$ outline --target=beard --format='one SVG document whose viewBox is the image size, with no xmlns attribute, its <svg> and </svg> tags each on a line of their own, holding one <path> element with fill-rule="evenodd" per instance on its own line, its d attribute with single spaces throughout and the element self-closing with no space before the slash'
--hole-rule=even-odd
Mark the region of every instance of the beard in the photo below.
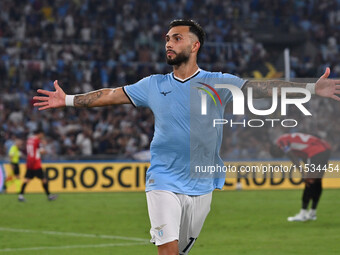
<svg viewBox="0 0 340 255">
<path fill-rule="evenodd" d="M 187 53 L 184 51 L 183 52 L 176 54 L 175 52 L 176 56 L 172 59 L 169 59 L 166 55 L 166 60 L 167 64 L 172 65 L 170 66 L 176 65 L 178 66 L 184 63 L 188 62 L 189 58 L 189 54 L 185 54 Z"/>
</svg>

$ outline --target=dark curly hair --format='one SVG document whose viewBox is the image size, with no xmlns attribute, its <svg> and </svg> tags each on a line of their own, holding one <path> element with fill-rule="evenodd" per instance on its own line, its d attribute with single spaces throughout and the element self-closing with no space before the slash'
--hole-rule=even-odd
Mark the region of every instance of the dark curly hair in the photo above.
<svg viewBox="0 0 340 255">
<path fill-rule="evenodd" d="M 169 25 L 169 29 L 170 29 L 177 26 L 189 26 L 189 31 L 194 34 L 198 37 L 200 43 L 200 47 L 198 51 L 198 55 L 200 53 L 204 43 L 205 37 L 205 33 L 203 29 L 196 21 L 192 20 L 176 19 L 178 20 L 173 20 Z"/>
</svg>

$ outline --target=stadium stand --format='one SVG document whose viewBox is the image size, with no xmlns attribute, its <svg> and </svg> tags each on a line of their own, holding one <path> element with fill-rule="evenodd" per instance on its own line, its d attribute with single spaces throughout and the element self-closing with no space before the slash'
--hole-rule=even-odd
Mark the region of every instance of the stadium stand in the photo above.
<svg viewBox="0 0 340 255">
<path fill-rule="evenodd" d="M 49 138 L 47 159 L 100 157 L 114 159 L 131 159 L 135 153 L 148 149 L 153 133 L 153 116 L 149 109 L 135 109 L 131 106 L 121 106 L 103 109 L 84 110 L 71 108 L 39 112 L 33 106 L 32 98 L 37 88 L 52 89 L 54 80 L 58 79 L 67 93 L 81 93 L 105 87 L 116 87 L 133 83 L 144 77 L 154 73 L 166 73 L 172 70 L 164 61 L 164 37 L 169 21 L 175 18 L 194 18 L 206 29 L 207 41 L 199 60 L 200 67 L 207 70 L 233 73 L 243 77 L 276 78 L 283 76 L 283 49 L 288 46 L 291 50 L 291 78 L 319 77 L 327 66 L 331 67 L 333 77 L 339 77 L 340 71 L 339 57 L 340 23 L 340 0 L 304 1 L 283 0 L 269 1 L 260 0 L 226 1 L 218 0 L 156 1 L 118 0 L 112 1 L 89 0 L 85 1 L 75 0 L 1 0 L 0 5 L 0 157 L 4 158 L 15 137 L 26 137 L 41 124 Z M 222 152 L 224 159 L 269 158 L 268 147 L 273 138 L 287 131 L 280 128 L 270 129 L 237 128 L 227 128 Z M 335 109 L 335 102 L 315 98 L 308 106 L 314 118 L 304 118 L 292 110 L 290 114 L 299 120 L 299 126 L 291 131 L 301 131 L 315 134 L 332 143 L 335 155 L 340 154 L 339 142 L 339 114 Z"/>
</svg>

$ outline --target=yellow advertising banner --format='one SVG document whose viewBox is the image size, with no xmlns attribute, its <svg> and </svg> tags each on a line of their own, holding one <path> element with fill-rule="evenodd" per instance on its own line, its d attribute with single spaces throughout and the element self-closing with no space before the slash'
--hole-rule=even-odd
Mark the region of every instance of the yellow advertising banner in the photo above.
<svg viewBox="0 0 340 255">
<path fill-rule="evenodd" d="M 104 192 L 127 191 L 144 191 L 145 187 L 145 175 L 150 164 L 146 162 L 68 162 L 64 163 L 44 163 L 43 167 L 49 182 L 50 192 Z M 243 190 L 268 189 L 294 189 L 303 187 L 302 176 L 299 170 L 292 174 L 291 171 L 285 171 L 291 167 L 291 163 L 288 161 L 272 162 L 248 161 L 246 162 L 226 162 L 226 179 L 224 187 L 225 190 L 235 190 L 237 181 L 241 182 Z M 340 188 L 340 171 L 335 168 L 334 172 L 325 172 L 323 183 L 323 188 Z M 39 179 L 35 178 L 27 185 L 26 193 L 38 193 L 43 192 L 43 188 Z M 11 164 L 3 164 L 4 169 L 7 177 L 12 175 Z M 25 164 L 20 164 L 20 177 L 23 181 L 26 170 Z M 9 185 L 7 189 L 7 193 L 18 193 L 16 185 Z M 331 161 L 330 163 L 337 167 L 340 161 Z M 254 170 L 261 170 L 259 173 Z M 269 167 L 272 166 L 271 172 Z"/>
<path fill-rule="evenodd" d="M 129 191 L 144 191 L 145 187 L 145 174 L 150 164 L 148 163 L 136 163 L 132 162 L 124 163 L 109 162 L 105 163 L 89 162 L 84 163 L 71 162 L 67 163 L 46 163 L 42 165 L 49 182 L 49 188 L 51 192 L 96 192 Z M 39 179 L 35 178 L 27 185 L 26 192 L 43 192 L 43 188 Z M 26 169 L 25 164 L 20 164 L 20 172 L 21 180 L 23 180 L 25 175 Z M 11 172 L 11 164 L 3 164 L 8 177 Z M 16 193 L 15 184 L 7 188 L 7 193 Z"/>
</svg>

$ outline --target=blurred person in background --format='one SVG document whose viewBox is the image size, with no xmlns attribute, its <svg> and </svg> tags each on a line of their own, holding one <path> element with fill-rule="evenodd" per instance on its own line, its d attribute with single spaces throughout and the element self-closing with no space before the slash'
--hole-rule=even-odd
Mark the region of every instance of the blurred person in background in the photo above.
<svg viewBox="0 0 340 255">
<path fill-rule="evenodd" d="M 26 201 L 24 197 L 25 190 L 28 183 L 35 177 L 41 180 L 43 188 L 46 194 L 49 201 L 54 201 L 57 197 L 57 195 L 50 194 L 48 186 L 48 181 L 42 168 L 41 157 L 45 152 L 44 148 L 41 146 L 43 142 L 44 132 L 42 129 L 38 128 L 34 133 L 35 134 L 27 139 L 26 148 L 26 152 L 27 156 L 26 159 L 26 163 L 27 171 L 26 169 L 25 179 L 22 185 L 20 193 L 18 199 L 21 203 Z"/>
<path fill-rule="evenodd" d="M 21 184 L 20 179 L 20 157 L 22 156 L 21 149 L 23 143 L 22 139 L 18 138 L 16 138 L 14 143 L 10 148 L 8 154 L 10 161 L 12 170 L 12 174 L 7 177 L 5 185 L 6 189 L 13 184 L 15 184 L 17 192 L 19 193 Z"/>
<path fill-rule="evenodd" d="M 279 158 L 285 155 L 292 161 L 295 166 L 295 168 L 299 170 L 304 168 L 306 171 L 304 177 L 305 186 L 302 198 L 302 207 L 299 213 L 292 217 L 288 217 L 287 221 L 300 221 L 315 220 L 317 219 L 316 212 L 317 206 L 321 196 L 322 190 L 322 178 L 328 167 L 328 163 L 331 153 L 331 146 L 325 141 L 309 134 L 299 133 L 292 133 L 290 134 L 284 134 L 279 137 L 271 148 L 270 151 L 273 157 Z M 307 211 L 310 201 L 312 201 L 311 209 Z M 306 168 L 302 167 L 301 160 L 306 164 Z"/>
</svg>

